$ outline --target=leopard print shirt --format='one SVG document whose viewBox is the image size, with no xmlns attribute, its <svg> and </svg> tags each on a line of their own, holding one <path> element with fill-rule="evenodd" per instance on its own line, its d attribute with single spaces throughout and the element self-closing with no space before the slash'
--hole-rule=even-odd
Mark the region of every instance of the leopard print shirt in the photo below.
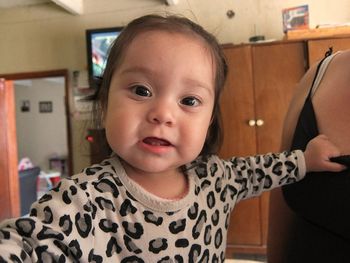
<svg viewBox="0 0 350 263">
<path fill-rule="evenodd" d="M 243 199 L 259 195 L 263 192 L 272 188 L 300 180 L 305 175 L 305 161 L 301 151 L 295 151 L 290 153 L 270 154 L 244 158 L 235 158 L 225 161 L 214 155 L 205 158 L 200 157 L 185 168 L 189 184 L 189 191 L 185 197 L 176 201 L 162 199 L 147 192 L 134 182 L 128 178 L 117 156 L 83 170 L 83 172 L 68 179 L 62 179 L 60 183 L 32 206 L 29 217 L 5 220 L 0 226 L 0 262 L 138 262 L 223 262 L 225 257 L 226 237 L 230 215 L 236 203 Z"/>
</svg>

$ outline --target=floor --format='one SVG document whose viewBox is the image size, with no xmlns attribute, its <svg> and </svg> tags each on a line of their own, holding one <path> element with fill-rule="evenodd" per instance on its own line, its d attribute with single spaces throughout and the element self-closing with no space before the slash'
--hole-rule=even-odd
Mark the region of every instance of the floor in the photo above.
<svg viewBox="0 0 350 263">
<path fill-rule="evenodd" d="M 225 263 L 264 263 L 267 261 L 258 261 L 254 260 L 238 259 L 227 259 L 226 258 Z"/>
<path fill-rule="evenodd" d="M 227 259 L 226 258 L 225 263 L 266 263 L 267 261 L 265 256 L 253 255 L 237 255 L 235 259 Z"/>
</svg>

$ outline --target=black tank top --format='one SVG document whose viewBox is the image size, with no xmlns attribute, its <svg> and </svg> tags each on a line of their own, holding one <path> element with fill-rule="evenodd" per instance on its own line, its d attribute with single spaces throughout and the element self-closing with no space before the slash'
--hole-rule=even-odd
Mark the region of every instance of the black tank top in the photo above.
<svg viewBox="0 0 350 263">
<path fill-rule="evenodd" d="M 297 218 L 292 230 L 293 236 L 289 241 L 289 250 L 287 254 L 285 262 L 301 263 L 322 262 L 350 262 L 350 170 L 337 173 L 326 172 L 308 173 L 304 179 L 297 183 L 285 186 L 282 189 L 286 202 L 295 213 Z M 314 110 L 311 98 L 312 96 L 312 87 L 320 71 L 320 67 L 324 61 L 323 59 L 318 66 L 314 80 L 307 98 L 300 114 L 292 142 L 291 150 L 298 149 L 304 150 L 308 142 L 313 138 L 319 134 Z"/>
</svg>

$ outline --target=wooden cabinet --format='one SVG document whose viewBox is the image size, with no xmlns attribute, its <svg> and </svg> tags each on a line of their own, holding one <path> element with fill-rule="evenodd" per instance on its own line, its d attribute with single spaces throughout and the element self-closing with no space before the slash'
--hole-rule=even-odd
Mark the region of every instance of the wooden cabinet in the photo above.
<svg viewBox="0 0 350 263">
<path fill-rule="evenodd" d="M 274 151 L 279 151 L 283 120 L 295 86 L 305 72 L 305 46 L 303 42 L 275 42 L 269 44 L 243 45 L 224 48 L 229 67 L 229 74 L 226 86 L 221 100 L 224 128 L 224 143 L 219 155 L 224 158 L 232 156 L 243 156 Z M 243 253 L 266 254 L 266 248 L 269 194 L 265 193 L 260 197 L 242 201 L 235 208 L 231 218 L 228 234 L 226 257 L 231 259 L 234 253 Z"/>
<path fill-rule="evenodd" d="M 350 38 L 348 37 L 346 38 L 330 38 L 320 39 L 310 40 L 307 42 L 308 50 L 308 54 L 309 65 L 311 65 L 322 59 L 324 56 L 326 51 L 331 47 L 333 48 L 333 52 L 335 52 L 339 50 L 343 50 L 350 49 Z"/>
</svg>

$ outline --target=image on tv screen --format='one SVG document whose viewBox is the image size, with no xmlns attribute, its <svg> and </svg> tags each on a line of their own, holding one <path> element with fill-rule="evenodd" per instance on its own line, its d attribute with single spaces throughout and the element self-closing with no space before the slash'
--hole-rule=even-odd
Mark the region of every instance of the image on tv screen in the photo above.
<svg viewBox="0 0 350 263">
<path fill-rule="evenodd" d="M 97 76 L 101 76 L 106 65 L 107 58 L 109 49 L 114 40 L 115 40 L 120 33 L 120 32 L 115 31 L 113 32 L 100 32 L 92 33 L 90 38 L 91 44 L 91 54 L 92 72 L 91 72 L 94 77 Z"/>
</svg>

